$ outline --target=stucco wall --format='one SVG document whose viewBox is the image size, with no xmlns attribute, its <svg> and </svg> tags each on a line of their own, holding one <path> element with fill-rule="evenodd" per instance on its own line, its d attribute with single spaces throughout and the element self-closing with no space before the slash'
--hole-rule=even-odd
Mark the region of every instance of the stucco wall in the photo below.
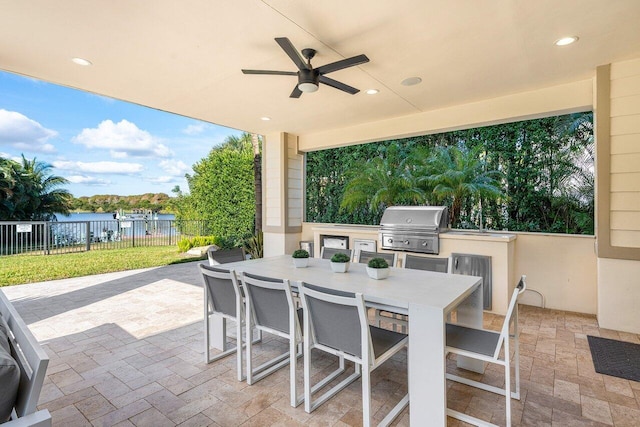
<svg viewBox="0 0 640 427">
<path fill-rule="evenodd" d="M 515 262 L 514 269 L 516 278 L 526 273 L 528 287 L 542 293 L 546 300 L 546 307 L 550 308 L 584 313 L 595 314 L 597 310 L 597 260 L 594 246 L 596 237 L 592 236 L 560 235 L 540 233 L 516 233 L 517 237 L 515 247 Z M 541 301 L 536 295 L 525 295 L 524 302 L 536 305 Z"/>
</svg>

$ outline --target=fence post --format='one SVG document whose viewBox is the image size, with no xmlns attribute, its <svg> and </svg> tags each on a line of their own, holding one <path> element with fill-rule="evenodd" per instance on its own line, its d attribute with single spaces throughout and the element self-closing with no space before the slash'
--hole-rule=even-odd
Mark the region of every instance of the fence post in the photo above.
<svg viewBox="0 0 640 427">
<path fill-rule="evenodd" d="M 90 222 L 88 221 L 86 221 L 86 235 L 85 233 L 86 239 L 86 251 L 90 251 L 91 247 L 90 230 Z"/>
<path fill-rule="evenodd" d="M 50 254 L 49 247 L 49 231 L 50 229 L 49 222 L 46 221 L 44 224 L 44 252 L 45 256 Z"/>
<path fill-rule="evenodd" d="M 135 247 L 135 243 L 136 225 L 136 220 L 134 219 L 131 220 L 132 239 L 132 247 Z"/>
</svg>

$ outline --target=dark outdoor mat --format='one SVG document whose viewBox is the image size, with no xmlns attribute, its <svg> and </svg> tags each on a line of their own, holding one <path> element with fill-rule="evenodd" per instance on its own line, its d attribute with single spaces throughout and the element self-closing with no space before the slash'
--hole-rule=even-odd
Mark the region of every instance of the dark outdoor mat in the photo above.
<svg viewBox="0 0 640 427">
<path fill-rule="evenodd" d="M 629 380 L 640 382 L 640 344 L 637 344 L 610 339 L 592 336 L 587 336 L 595 369 L 596 372 Z"/>
</svg>

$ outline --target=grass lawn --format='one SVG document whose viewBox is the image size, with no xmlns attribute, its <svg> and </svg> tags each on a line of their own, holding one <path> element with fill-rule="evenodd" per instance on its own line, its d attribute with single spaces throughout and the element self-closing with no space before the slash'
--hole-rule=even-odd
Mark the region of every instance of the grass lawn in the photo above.
<svg viewBox="0 0 640 427">
<path fill-rule="evenodd" d="M 0 287 L 5 286 L 84 276 L 96 274 L 159 266 L 202 259 L 200 257 L 179 253 L 175 246 L 161 246 L 159 247 L 146 247 L 89 251 L 85 252 L 55 255 L 25 255 L 3 256 L 0 260 Z"/>
</svg>

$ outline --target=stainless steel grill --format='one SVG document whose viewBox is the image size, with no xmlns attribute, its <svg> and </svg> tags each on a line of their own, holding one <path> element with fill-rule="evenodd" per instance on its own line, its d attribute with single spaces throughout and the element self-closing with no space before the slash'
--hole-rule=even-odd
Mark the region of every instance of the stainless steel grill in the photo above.
<svg viewBox="0 0 640 427">
<path fill-rule="evenodd" d="M 439 233 L 448 230 L 449 215 L 447 206 L 394 206 L 386 209 L 381 219 L 379 235 L 382 249 L 435 254 L 439 254 Z"/>
</svg>

